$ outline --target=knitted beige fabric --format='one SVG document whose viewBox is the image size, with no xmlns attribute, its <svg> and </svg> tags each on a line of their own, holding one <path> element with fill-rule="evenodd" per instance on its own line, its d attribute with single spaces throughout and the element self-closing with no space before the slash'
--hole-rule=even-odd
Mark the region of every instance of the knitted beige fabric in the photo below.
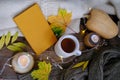
<svg viewBox="0 0 120 80">
<path fill-rule="evenodd" d="M 120 19 L 120 4 L 119 6 L 120 0 L 110 0 L 110 3 L 114 5 L 113 6 L 108 4 L 109 0 L 0 0 L 0 36 L 5 33 L 6 34 L 9 30 L 13 35 L 16 31 L 20 32 L 19 29 L 18 30 L 17 26 L 13 20 L 13 17 L 21 12 L 27 8 L 34 3 L 38 3 L 40 6 L 46 18 L 46 20 L 48 16 L 52 15 L 56 15 L 58 10 L 58 8 L 64 8 L 71 12 L 72 12 L 72 20 L 76 21 L 75 24 L 72 24 L 71 22 L 70 26 L 76 25 L 74 26 L 76 27 L 72 27 L 75 31 L 73 32 L 79 32 L 80 30 L 78 29 L 79 21 L 77 20 L 75 20 L 84 16 L 85 13 L 86 15 L 89 11 L 89 8 L 97 8 L 105 11 L 109 14 L 116 14 L 117 11 L 117 15 Z M 20 33 L 19 35 L 20 36 L 24 36 Z M 67 31 L 67 33 L 69 32 L 71 31 Z M 73 33 L 72 31 L 71 33 Z"/>
<path fill-rule="evenodd" d="M 118 18 L 120 19 L 120 0 L 110 0 L 110 1 L 114 6 L 116 13 Z"/>
</svg>

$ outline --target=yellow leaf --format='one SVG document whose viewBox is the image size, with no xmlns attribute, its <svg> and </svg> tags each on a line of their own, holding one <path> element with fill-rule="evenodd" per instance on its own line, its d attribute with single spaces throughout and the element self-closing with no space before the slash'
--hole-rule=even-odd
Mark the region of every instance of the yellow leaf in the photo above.
<svg viewBox="0 0 120 80">
<path fill-rule="evenodd" d="M 26 47 L 26 44 L 25 44 L 21 42 L 16 42 L 18 43 L 13 43 L 13 45 L 19 47 L 19 48 L 23 48 Z"/>
<path fill-rule="evenodd" d="M 67 10 L 65 9 L 59 8 L 58 13 L 59 16 L 64 16 L 62 17 L 66 16 L 67 12 Z"/>
<path fill-rule="evenodd" d="M 60 8 L 58 11 L 58 15 L 53 16 L 53 15 L 48 17 L 48 22 L 51 24 L 56 24 L 61 27 L 64 27 L 62 26 L 67 27 L 71 20 L 72 15 L 71 11 L 69 14 L 66 9 L 64 9 Z M 64 29 L 66 29 L 65 27 Z"/>
<path fill-rule="evenodd" d="M 17 40 L 18 36 L 18 32 L 16 32 L 13 36 L 11 42 L 12 43 L 13 43 Z"/>
<path fill-rule="evenodd" d="M 14 45 L 10 45 L 6 47 L 8 48 L 8 49 L 14 52 L 18 52 L 19 50 L 19 52 L 23 50 L 21 48 Z"/>
<path fill-rule="evenodd" d="M 10 43 L 11 35 L 11 33 L 9 31 L 6 36 L 5 42 L 6 46 Z"/>
<path fill-rule="evenodd" d="M 5 41 L 5 35 L 3 35 L 0 40 L 0 49 L 2 49 L 4 45 Z"/>
<path fill-rule="evenodd" d="M 27 45 L 21 42 L 15 42 L 17 43 L 12 43 L 12 45 L 8 45 L 8 47 L 7 48 L 12 51 L 17 52 L 17 51 L 21 51 L 28 46 L 25 46 Z"/>
<path fill-rule="evenodd" d="M 56 22 L 56 18 L 57 20 L 56 16 L 49 16 L 48 18 L 48 22 L 51 23 L 52 23 Z"/>
<path fill-rule="evenodd" d="M 49 16 L 48 18 L 48 22 L 52 24 L 52 23 L 56 23 L 62 25 L 64 25 L 64 19 L 60 16 Z"/>
<path fill-rule="evenodd" d="M 59 27 L 61 27 L 63 30 L 63 32 L 66 28 L 63 24 L 57 23 L 53 23 L 50 25 L 53 29 L 54 26 Z"/>
<path fill-rule="evenodd" d="M 73 68 L 80 67 L 84 65 L 85 63 L 86 62 L 82 62 L 78 63 L 71 68 Z"/>
<path fill-rule="evenodd" d="M 46 63 L 44 60 L 43 62 L 39 62 L 38 65 L 38 69 L 37 70 L 33 70 L 31 74 L 31 76 L 34 78 L 32 79 L 43 80 L 48 80 L 50 72 L 51 72 L 51 64 L 50 63 Z"/>
<path fill-rule="evenodd" d="M 49 22 L 52 29 L 55 29 L 56 29 L 57 26 L 57 29 L 60 28 L 58 29 L 62 29 L 62 32 L 61 30 L 56 30 L 58 31 L 54 30 L 53 31 L 57 38 L 58 36 L 58 39 L 61 35 L 62 34 L 65 32 L 66 28 L 69 24 L 71 21 L 72 13 L 70 12 L 69 14 L 66 9 L 59 8 L 58 13 L 57 15 L 52 15 L 48 17 L 48 22 Z M 54 27 L 55 27 L 55 28 L 54 28 Z"/>
<path fill-rule="evenodd" d="M 84 64 L 82 69 L 83 71 L 87 68 L 89 61 L 86 61 Z"/>
<path fill-rule="evenodd" d="M 72 15 L 72 13 L 68 13 L 64 18 L 65 22 L 66 25 L 70 24 Z"/>
</svg>

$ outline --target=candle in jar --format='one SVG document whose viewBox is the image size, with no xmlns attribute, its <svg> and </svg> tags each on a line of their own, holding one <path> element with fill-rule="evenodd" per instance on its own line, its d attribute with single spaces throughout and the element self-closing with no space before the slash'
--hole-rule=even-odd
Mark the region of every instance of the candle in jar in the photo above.
<svg viewBox="0 0 120 80">
<path fill-rule="evenodd" d="M 19 73 L 27 73 L 28 72 L 33 68 L 34 64 L 34 60 L 32 55 L 31 55 L 27 52 L 22 52 L 18 53 L 14 56 L 12 60 L 12 64 L 14 71 L 18 72 Z"/>
<path fill-rule="evenodd" d="M 87 34 L 84 39 L 84 41 L 85 45 L 89 47 L 93 47 L 97 45 L 98 43 L 99 45 L 100 40 L 100 36 L 97 34 L 93 32 L 88 34 Z"/>
</svg>

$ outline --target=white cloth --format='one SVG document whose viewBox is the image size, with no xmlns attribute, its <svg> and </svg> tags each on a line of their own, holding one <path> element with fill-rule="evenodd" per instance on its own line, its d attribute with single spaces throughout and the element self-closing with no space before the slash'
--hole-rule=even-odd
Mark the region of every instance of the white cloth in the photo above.
<svg viewBox="0 0 120 80">
<path fill-rule="evenodd" d="M 38 3 L 40 6 L 46 18 L 46 20 L 48 16 L 52 15 L 56 15 L 58 11 L 58 8 L 64 8 L 71 12 L 72 12 L 72 20 L 75 20 L 71 22 L 73 23 L 68 26 L 74 26 L 70 28 L 74 28 L 75 33 L 76 32 L 79 32 L 78 27 L 79 29 L 79 21 L 75 19 L 78 19 L 82 17 L 89 12 L 89 8 L 91 8 L 95 7 L 101 9 L 102 9 L 108 13 L 112 14 L 116 14 L 114 13 L 116 12 L 112 5 L 107 5 L 105 4 L 109 1 L 107 0 L 0 0 L 0 37 L 2 34 L 6 34 L 9 30 L 13 35 L 16 31 L 20 31 L 19 32 L 21 31 L 17 28 L 17 26 L 13 20 L 13 17 L 24 10 L 25 9 L 29 7 L 31 5 L 35 3 Z M 22 33 L 20 33 L 19 36 L 22 36 Z M 104 5 L 104 7 L 101 7 L 101 5 Z M 72 31 L 68 31 L 71 32 L 72 34 Z M 120 7 L 115 7 L 118 8 Z M 77 22 L 74 22 L 75 21 Z"/>
<path fill-rule="evenodd" d="M 13 22 L 13 17 L 20 12 L 26 8 L 34 2 L 33 0 L 0 0 L 0 36 L 3 34 L 7 33 L 9 31 L 13 34 L 15 33 L 13 32 L 19 31 L 20 32 L 18 28 L 17 30 L 17 27 L 14 21 Z M 18 34 L 21 35 L 23 34 Z"/>
<path fill-rule="evenodd" d="M 120 19 L 120 0 L 110 0 L 110 1 L 114 6 L 116 13 L 118 18 Z"/>
<path fill-rule="evenodd" d="M 34 3 L 38 3 L 40 6 L 43 12 L 47 19 L 47 16 L 52 15 L 56 15 L 59 7 L 68 9 L 67 10 L 72 12 L 73 14 L 72 19 L 78 18 L 84 16 L 82 15 L 88 11 L 88 8 L 85 4 L 84 6 L 84 2 L 81 0 L 82 1 L 78 0 L 75 1 L 73 0 L 68 1 L 70 0 L 63 1 L 65 0 L 58 1 L 60 0 L 56 1 L 57 0 L 0 0 L 0 36 L 4 33 L 5 33 L 9 31 L 10 31 L 13 35 L 15 31 L 19 31 L 20 30 L 16 28 L 17 26 L 13 20 L 13 17 L 28 7 Z M 19 36 L 22 36 L 22 34 L 19 34 Z"/>
</svg>

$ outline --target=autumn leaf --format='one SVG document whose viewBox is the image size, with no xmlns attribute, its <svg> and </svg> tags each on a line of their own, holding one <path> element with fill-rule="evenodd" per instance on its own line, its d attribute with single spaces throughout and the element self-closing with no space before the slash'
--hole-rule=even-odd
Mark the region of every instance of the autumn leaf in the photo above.
<svg viewBox="0 0 120 80">
<path fill-rule="evenodd" d="M 6 47 L 8 48 L 8 49 L 14 52 L 19 52 L 23 50 L 21 48 L 14 45 L 10 45 Z"/>
<path fill-rule="evenodd" d="M 71 12 L 69 13 L 65 10 L 67 9 L 64 9 L 60 8 L 58 12 L 58 16 L 62 17 L 63 19 L 64 24 L 67 26 L 71 21 L 72 13 Z"/>
<path fill-rule="evenodd" d="M 71 68 L 74 68 L 79 67 L 84 65 L 85 62 L 81 62 L 79 63 L 78 63 Z"/>
<path fill-rule="evenodd" d="M 83 72 L 87 67 L 89 62 L 90 61 L 84 61 L 79 63 L 78 63 L 73 66 L 72 68 L 82 67 Z"/>
<path fill-rule="evenodd" d="M 22 51 L 24 47 L 25 49 L 26 45 L 25 44 L 21 42 L 16 42 L 15 44 L 16 39 L 17 41 L 18 36 L 18 32 L 17 32 L 12 36 L 14 37 L 12 37 L 10 32 L 9 32 L 5 35 L 4 33 L 2 36 L 0 40 L 0 51 L 4 46 L 5 44 L 5 47 L 8 47 L 6 48 L 14 52 Z M 12 40 L 11 41 L 11 39 L 12 39 Z"/>
<path fill-rule="evenodd" d="M 82 69 L 83 71 L 87 68 L 89 61 L 86 61 L 84 64 Z"/>
<path fill-rule="evenodd" d="M 17 32 L 13 35 L 11 43 L 13 43 L 17 40 L 18 36 L 18 32 Z"/>
<path fill-rule="evenodd" d="M 67 13 L 66 9 L 59 8 L 58 15 L 60 16 L 64 16 L 62 17 L 66 16 Z"/>
<path fill-rule="evenodd" d="M 4 45 L 5 41 L 5 35 L 3 35 L 0 40 L 0 49 L 2 49 Z"/>
<path fill-rule="evenodd" d="M 11 35 L 11 33 L 9 31 L 6 36 L 5 42 L 6 46 L 10 43 Z"/>
<path fill-rule="evenodd" d="M 70 23 L 71 21 L 71 13 L 68 13 L 64 18 L 64 20 L 67 27 Z"/>
<path fill-rule="evenodd" d="M 53 26 L 57 27 L 61 27 L 63 31 L 62 32 L 61 34 L 65 31 L 67 26 L 68 26 L 71 21 L 72 13 L 70 12 L 69 14 L 66 9 L 59 8 L 58 13 L 57 15 L 52 15 L 48 17 L 48 22 L 49 22 L 51 27 L 53 28 Z M 55 33 L 54 30 L 53 32 Z M 56 34 L 57 34 L 57 33 L 56 32 Z"/>
<path fill-rule="evenodd" d="M 34 78 L 32 79 L 39 80 L 48 80 L 50 72 L 51 72 L 51 64 L 50 63 L 46 63 L 44 60 L 43 62 L 39 62 L 38 65 L 38 69 L 37 70 L 33 70 L 31 74 L 31 76 Z"/>
<path fill-rule="evenodd" d="M 69 14 L 66 9 L 59 8 L 58 13 L 58 15 L 54 16 L 53 15 L 48 17 L 48 22 L 51 23 L 56 23 L 61 25 L 59 26 L 64 25 L 66 28 L 68 25 L 71 21 L 72 13 L 70 12 Z"/>
<path fill-rule="evenodd" d="M 62 16 L 57 16 L 59 15 L 55 16 L 49 16 L 48 18 L 48 22 L 52 24 L 53 23 L 62 25 L 66 25 L 65 24 L 64 20 Z"/>
<path fill-rule="evenodd" d="M 26 47 L 26 45 L 24 43 L 20 42 L 15 42 L 17 43 L 13 43 L 12 45 L 22 48 Z"/>
</svg>

